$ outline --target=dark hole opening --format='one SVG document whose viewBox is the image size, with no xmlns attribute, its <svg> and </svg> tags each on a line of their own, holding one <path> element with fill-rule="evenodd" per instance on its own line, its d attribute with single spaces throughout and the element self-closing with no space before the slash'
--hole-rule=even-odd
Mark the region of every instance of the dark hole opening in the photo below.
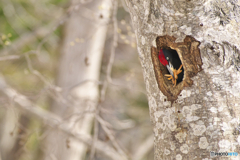
<svg viewBox="0 0 240 160">
<path fill-rule="evenodd" d="M 168 62 L 168 65 L 170 66 L 170 69 L 172 65 L 175 70 L 178 70 L 182 64 L 182 63 L 178 55 L 177 51 L 169 48 L 164 48 L 162 49 L 160 50 L 159 54 L 161 54 L 161 50 L 162 50 L 163 55 L 164 53 L 165 58 Z M 182 65 L 182 69 L 181 67 L 182 72 L 178 74 L 177 84 L 181 82 L 182 82 L 182 81 L 184 77 L 184 69 Z M 167 65 L 164 65 L 164 63 L 163 59 L 160 59 L 164 57 L 161 57 L 159 55 L 159 59 L 162 64 L 166 67 L 167 72 L 167 74 L 170 74 L 169 70 L 167 68 L 168 68 Z"/>
</svg>

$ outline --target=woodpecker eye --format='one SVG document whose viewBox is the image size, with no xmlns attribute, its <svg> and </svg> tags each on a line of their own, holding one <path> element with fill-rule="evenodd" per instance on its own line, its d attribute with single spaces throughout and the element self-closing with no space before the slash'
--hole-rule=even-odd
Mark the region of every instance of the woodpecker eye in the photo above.
<svg viewBox="0 0 240 160">
<path fill-rule="evenodd" d="M 169 60 L 169 57 L 166 57 L 167 60 Z"/>
</svg>

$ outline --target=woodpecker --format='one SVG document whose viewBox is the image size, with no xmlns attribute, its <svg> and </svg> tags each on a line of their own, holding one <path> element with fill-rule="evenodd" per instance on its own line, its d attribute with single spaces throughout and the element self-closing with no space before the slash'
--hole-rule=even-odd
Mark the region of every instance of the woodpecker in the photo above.
<svg viewBox="0 0 240 160">
<path fill-rule="evenodd" d="M 172 84 L 173 83 L 175 87 L 177 83 L 181 82 L 183 78 L 183 74 L 184 70 L 183 70 L 181 61 L 176 51 L 171 49 L 162 49 L 159 51 L 159 55 L 158 55 L 160 63 L 164 65 L 166 67 L 170 74 L 165 74 L 166 77 L 168 77 L 168 80 L 172 80 Z"/>
</svg>

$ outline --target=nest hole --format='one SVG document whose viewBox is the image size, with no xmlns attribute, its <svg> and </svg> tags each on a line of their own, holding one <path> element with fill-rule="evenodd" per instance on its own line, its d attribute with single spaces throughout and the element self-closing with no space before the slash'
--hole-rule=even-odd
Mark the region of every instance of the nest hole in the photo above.
<svg viewBox="0 0 240 160">
<path fill-rule="evenodd" d="M 186 36 L 186 37 L 183 42 L 175 42 L 176 38 L 175 37 L 166 35 L 167 36 L 160 36 L 156 38 L 156 43 L 157 47 L 152 47 L 151 50 L 151 55 L 153 63 L 154 69 L 155 74 L 159 89 L 160 89 L 165 96 L 167 96 L 167 100 L 172 102 L 176 100 L 177 100 L 179 94 L 180 94 L 184 87 L 191 87 L 193 83 L 192 79 L 191 78 L 201 71 L 202 62 L 200 54 L 200 51 L 198 47 L 201 44 L 197 40 L 190 36 Z M 166 64 L 161 62 L 159 55 L 161 50 L 166 50 L 170 52 L 171 52 L 172 58 L 178 63 L 174 62 L 173 68 L 177 71 L 182 64 L 182 69 L 181 67 L 182 72 L 178 74 L 178 76 L 176 86 L 174 86 L 172 80 L 169 80 L 165 75 L 170 73 L 166 66 L 168 66 Z"/>
</svg>

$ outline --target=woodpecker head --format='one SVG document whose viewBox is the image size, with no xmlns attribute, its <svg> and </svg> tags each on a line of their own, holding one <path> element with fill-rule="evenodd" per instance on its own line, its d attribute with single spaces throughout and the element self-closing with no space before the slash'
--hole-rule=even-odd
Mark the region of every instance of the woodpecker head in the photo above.
<svg viewBox="0 0 240 160">
<path fill-rule="evenodd" d="M 162 48 L 159 52 L 159 55 L 158 56 L 160 61 L 164 66 L 168 65 L 168 61 L 166 59 Z"/>
</svg>

